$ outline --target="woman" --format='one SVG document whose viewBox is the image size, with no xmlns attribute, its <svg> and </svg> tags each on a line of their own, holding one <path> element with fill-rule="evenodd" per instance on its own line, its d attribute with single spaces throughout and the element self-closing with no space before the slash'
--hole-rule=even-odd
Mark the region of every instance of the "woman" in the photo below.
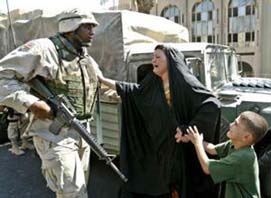
<svg viewBox="0 0 271 198">
<path fill-rule="evenodd" d="M 262 198 L 271 198 L 271 129 L 269 129 L 266 134 L 261 141 L 255 144 L 254 147 L 258 158 L 259 168 L 260 185 L 261 189 L 261 194 Z"/>
<path fill-rule="evenodd" d="M 174 137 L 176 131 L 180 133 L 185 130 L 188 125 L 197 125 L 200 130 L 206 132 L 204 135 L 205 139 L 211 142 L 217 143 L 219 135 L 218 132 L 220 115 L 219 104 L 215 97 L 192 75 L 183 60 L 183 55 L 175 49 L 169 46 L 157 45 L 155 49 L 152 62 L 153 66 L 153 71 L 148 74 L 140 84 L 136 84 L 121 82 L 117 82 L 100 76 L 100 81 L 111 88 L 116 89 L 122 100 L 122 121 L 121 150 L 120 154 L 121 168 L 129 180 L 126 186 L 126 190 L 131 193 L 133 198 L 152 197 L 166 198 L 173 197 L 189 198 L 206 197 L 217 197 L 215 189 L 210 178 L 204 175 L 197 160 L 193 145 L 189 144 L 176 144 Z"/>
</svg>

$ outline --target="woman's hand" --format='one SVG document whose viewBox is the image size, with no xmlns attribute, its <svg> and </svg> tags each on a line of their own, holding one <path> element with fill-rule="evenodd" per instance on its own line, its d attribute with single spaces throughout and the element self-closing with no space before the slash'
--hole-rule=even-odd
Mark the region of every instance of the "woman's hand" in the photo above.
<svg viewBox="0 0 271 198">
<path fill-rule="evenodd" d="M 98 79 L 99 79 L 100 83 L 104 84 L 106 86 L 111 89 L 116 90 L 116 81 L 108 78 L 104 77 L 102 73 L 99 75 L 97 75 Z"/>
<path fill-rule="evenodd" d="M 104 79 L 103 73 L 99 70 L 97 73 L 98 80 L 102 83 L 103 83 Z"/>
<path fill-rule="evenodd" d="M 177 126 L 175 137 L 177 143 L 184 142 L 185 143 L 189 142 L 189 141 L 188 137 L 184 136 L 180 128 L 178 127 Z"/>
<path fill-rule="evenodd" d="M 46 119 L 53 119 L 53 113 L 50 106 L 45 102 L 43 101 L 38 101 L 34 103 L 30 106 L 29 110 L 33 113 L 33 114 L 35 118 L 43 120 Z"/>
</svg>

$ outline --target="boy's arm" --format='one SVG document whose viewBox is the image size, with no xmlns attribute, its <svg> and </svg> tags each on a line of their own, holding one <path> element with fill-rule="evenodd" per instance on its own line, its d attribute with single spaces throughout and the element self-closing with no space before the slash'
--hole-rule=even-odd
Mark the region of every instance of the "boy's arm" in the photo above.
<svg viewBox="0 0 271 198">
<path fill-rule="evenodd" d="M 215 148 L 215 145 L 211 143 L 204 141 L 203 140 L 203 145 L 206 152 L 211 155 L 217 155 L 217 152 Z"/>
<path fill-rule="evenodd" d="M 182 142 L 186 143 L 190 141 L 190 140 L 187 136 L 183 135 L 183 134 L 180 128 L 178 127 L 176 130 L 175 138 L 177 143 L 181 143 Z M 204 141 L 203 140 L 203 145 L 204 149 L 208 154 L 213 155 L 217 155 L 217 152 L 215 148 L 215 145 L 211 143 Z"/>
<path fill-rule="evenodd" d="M 198 144 L 194 144 L 198 158 L 201 166 L 205 174 L 210 174 L 209 171 L 208 165 L 209 161 L 209 159 L 205 151 L 202 143 L 196 143 Z"/>
<path fill-rule="evenodd" d="M 208 166 L 209 163 L 209 159 L 204 149 L 203 137 L 201 133 L 200 135 L 199 133 L 196 126 L 192 127 L 194 128 L 190 127 L 187 129 L 187 133 L 185 136 L 194 144 L 197 155 L 201 166 L 205 174 L 210 174 Z M 208 146 L 208 144 L 205 145 Z"/>
</svg>

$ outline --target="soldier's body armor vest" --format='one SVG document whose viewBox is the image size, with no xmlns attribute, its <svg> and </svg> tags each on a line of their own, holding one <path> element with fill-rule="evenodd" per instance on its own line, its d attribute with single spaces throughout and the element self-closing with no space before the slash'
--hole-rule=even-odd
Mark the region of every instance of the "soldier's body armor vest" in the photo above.
<svg viewBox="0 0 271 198">
<path fill-rule="evenodd" d="M 60 94 L 64 94 L 77 112 L 76 117 L 79 119 L 87 119 L 92 117 L 93 109 L 98 85 L 98 81 L 94 67 L 91 58 L 86 53 L 79 54 L 75 49 L 66 39 L 59 35 L 54 36 L 49 39 L 54 43 L 57 50 L 59 59 L 59 65 L 57 73 L 56 78 L 51 80 L 46 80 L 47 87 L 56 95 Z"/>
</svg>

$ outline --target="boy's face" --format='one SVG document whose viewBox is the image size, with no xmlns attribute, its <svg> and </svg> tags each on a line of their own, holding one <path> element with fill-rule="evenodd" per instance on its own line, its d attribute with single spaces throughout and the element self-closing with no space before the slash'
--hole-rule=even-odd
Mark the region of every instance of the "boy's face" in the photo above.
<svg viewBox="0 0 271 198">
<path fill-rule="evenodd" d="M 245 136 L 250 134 L 248 133 L 246 128 L 245 125 L 240 118 L 240 116 L 238 117 L 230 124 L 230 128 L 228 132 L 227 133 L 227 137 L 233 141 L 239 141 L 237 142 L 242 141 L 243 141 L 244 137 Z"/>
</svg>

